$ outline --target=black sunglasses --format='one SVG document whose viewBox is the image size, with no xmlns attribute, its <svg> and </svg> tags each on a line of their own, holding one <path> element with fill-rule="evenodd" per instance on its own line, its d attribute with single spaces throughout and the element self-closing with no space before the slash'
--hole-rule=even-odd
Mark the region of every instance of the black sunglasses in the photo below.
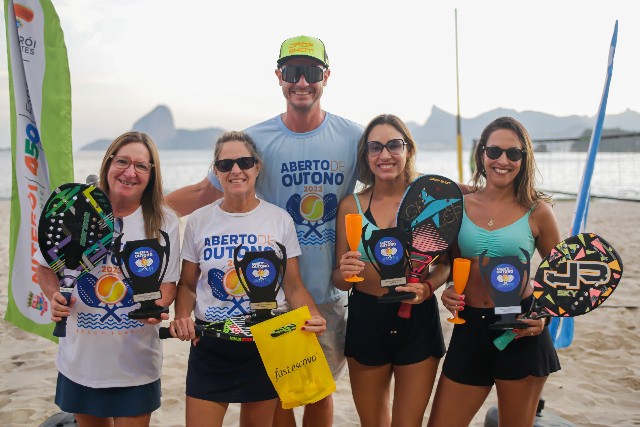
<svg viewBox="0 0 640 427">
<path fill-rule="evenodd" d="M 367 142 L 367 150 L 370 155 L 375 157 L 380 156 L 384 148 L 386 148 L 390 154 L 399 155 L 404 151 L 405 141 L 401 139 L 390 139 L 385 145 L 377 141 L 371 141 Z"/>
<path fill-rule="evenodd" d="M 281 69 L 282 76 L 282 80 L 289 83 L 298 83 L 302 75 L 304 75 L 307 83 L 318 83 L 324 79 L 324 69 L 320 67 L 316 66 L 286 66 Z"/>
<path fill-rule="evenodd" d="M 237 164 L 241 170 L 246 170 L 252 168 L 256 163 L 256 158 L 252 157 L 242 157 L 234 159 L 227 159 L 215 160 L 214 164 L 217 170 L 221 172 L 228 172 L 232 170 L 234 164 Z"/>
<path fill-rule="evenodd" d="M 513 147 L 506 150 L 496 146 L 485 146 L 484 150 L 486 154 L 489 159 L 496 160 L 501 157 L 503 152 L 506 152 L 507 158 L 511 161 L 515 162 L 521 160 L 527 151 Z"/>
</svg>

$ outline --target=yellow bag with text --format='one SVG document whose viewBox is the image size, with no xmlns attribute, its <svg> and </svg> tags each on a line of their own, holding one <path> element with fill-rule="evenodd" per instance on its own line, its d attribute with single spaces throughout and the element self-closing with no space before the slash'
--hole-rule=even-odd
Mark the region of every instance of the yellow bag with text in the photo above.
<svg viewBox="0 0 640 427">
<path fill-rule="evenodd" d="M 307 320 L 311 318 L 310 311 L 306 305 L 295 310 L 283 314 L 255 325 L 250 328 L 264 365 L 271 381 L 281 401 L 283 409 L 288 409 L 316 402 L 336 391 L 336 386 L 324 354 L 315 334 L 301 330 Z"/>
</svg>

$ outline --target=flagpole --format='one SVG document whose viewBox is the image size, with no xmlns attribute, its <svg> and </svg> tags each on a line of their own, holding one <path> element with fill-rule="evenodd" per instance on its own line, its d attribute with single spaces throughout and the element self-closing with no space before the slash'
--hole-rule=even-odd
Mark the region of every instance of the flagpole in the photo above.
<svg viewBox="0 0 640 427">
<path fill-rule="evenodd" d="M 462 155 L 462 147 L 461 124 L 460 106 L 459 85 L 459 72 L 458 49 L 458 36 L 457 13 L 457 9 L 458 8 L 454 9 L 455 23 L 455 35 L 456 57 L 456 85 L 457 107 L 456 125 L 457 145 L 457 158 L 459 177 L 459 182 L 463 184 L 464 176 L 463 178 Z"/>
</svg>

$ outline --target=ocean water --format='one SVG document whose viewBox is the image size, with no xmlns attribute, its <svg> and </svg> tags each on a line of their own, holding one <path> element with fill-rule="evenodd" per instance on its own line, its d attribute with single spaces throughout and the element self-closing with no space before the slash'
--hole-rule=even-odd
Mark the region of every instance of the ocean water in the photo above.
<svg viewBox="0 0 640 427">
<path fill-rule="evenodd" d="M 625 199 L 640 200 L 640 182 L 636 176 L 640 171 L 640 153 L 599 153 L 593 173 L 591 195 Z M 586 153 L 555 152 L 536 153 L 536 160 L 540 173 L 538 178 L 539 187 L 549 192 L 558 192 L 557 198 L 577 193 L 582 177 Z M 212 151 L 184 151 L 175 150 L 160 152 L 164 188 L 166 193 L 186 185 L 195 183 L 203 179 L 212 160 Z M 417 164 L 420 172 L 443 175 L 458 181 L 457 160 L 456 151 L 419 152 Z M 98 174 L 103 152 L 79 151 L 74 154 L 74 175 L 77 182 L 84 182 L 89 174 Z M 0 199 L 10 198 L 11 188 L 11 151 L 0 151 Z M 465 152 L 463 156 L 465 184 L 470 179 L 469 162 L 469 153 Z"/>
</svg>

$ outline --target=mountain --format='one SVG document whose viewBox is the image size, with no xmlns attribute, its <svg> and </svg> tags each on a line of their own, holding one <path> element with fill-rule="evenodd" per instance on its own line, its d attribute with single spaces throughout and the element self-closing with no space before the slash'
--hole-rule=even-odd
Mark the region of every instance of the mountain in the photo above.
<svg viewBox="0 0 640 427">
<path fill-rule="evenodd" d="M 595 118 L 575 115 L 560 117 L 545 113 L 532 111 L 519 112 L 512 109 L 498 108 L 471 118 L 461 118 L 461 127 L 464 147 L 471 148 L 474 139 L 479 139 L 483 129 L 494 119 L 503 116 L 511 116 L 522 122 L 528 130 L 533 140 L 550 139 L 579 138 L 595 124 Z M 199 130 L 176 129 L 171 111 L 167 106 L 161 105 L 134 123 L 133 129 L 149 133 L 161 150 L 208 150 L 212 148 L 215 141 L 224 130 L 218 126 Z M 419 146 L 426 150 L 433 149 L 454 148 L 456 137 L 456 117 L 434 105 L 424 125 L 411 122 L 407 124 Z M 629 110 L 619 114 L 607 115 L 604 124 L 605 128 L 616 128 L 619 132 L 628 131 L 640 132 L 640 113 Z M 100 139 L 81 148 L 83 150 L 97 150 L 104 151 L 110 143 L 111 139 Z M 631 141 L 623 143 L 619 140 L 620 145 L 635 147 L 639 143 Z M 607 140 L 603 145 L 614 144 Z"/>
<path fill-rule="evenodd" d="M 132 130 L 144 132 L 151 136 L 160 150 L 207 150 L 212 149 L 214 142 L 224 131 L 222 128 L 214 127 L 197 130 L 176 129 L 171 111 L 167 106 L 159 105 L 143 117 L 134 123 Z M 81 150 L 93 150 L 104 151 L 108 147 L 112 140 L 110 139 L 100 139 L 82 147 Z"/>
<path fill-rule="evenodd" d="M 533 140 L 557 138 L 579 138 L 587 130 L 592 128 L 595 123 L 595 118 L 574 115 L 562 117 L 535 111 L 524 111 L 520 112 L 510 109 L 498 108 L 471 118 L 461 118 L 461 129 L 464 146 L 468 148 L 472 146 L 474 139 L 479 139 L 482 131 L 491 121 L 502 116 L 511 116 L 522 122 L 529 132 Z M 425 149 L 444 148 L 453 148 L 456 138 L 456 116 L 433 106 L 430 114 L 424 125 L 420 125 L 413 122 L 407 124 L 418 144 Z M 628 110 L 622 113 L 606 116 L 604 124 L 605 128 L 615 128 L 628 131 L 640 131 L 640 113 Z"/>
</svg>

